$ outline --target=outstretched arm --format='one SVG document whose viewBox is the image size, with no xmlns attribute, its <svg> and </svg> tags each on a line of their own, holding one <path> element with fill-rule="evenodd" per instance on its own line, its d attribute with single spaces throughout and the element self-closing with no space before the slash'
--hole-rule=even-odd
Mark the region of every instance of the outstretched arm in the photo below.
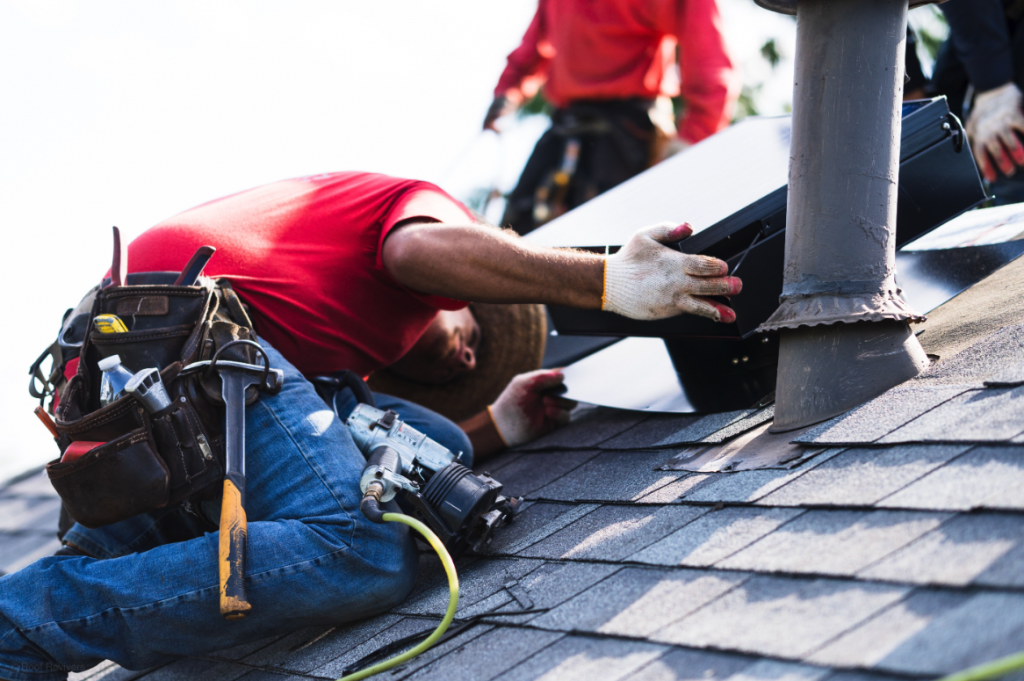
<svg viewBox="0 0 1024 681">
<path fill-rule="evenodd" d="M 682 313 L 696 314 L 729 323 L 736 318 L 731 309 L 706 297 L 740 293 L 741 280 L 726 276 L 729 267 L 723 261 L 705 256 L 685 254 L 670 246 L 693 233 L 689 226 L 658 225 L 638 231 L 618 253 L 607 258 L 596 254 L 534 245 L 518 237 L 514 232 L 481 225 L 455 225 L 419 223 L 402 226 L 389 235 L 382 250 L 385 269 L 401 284 L 416 291 L 476 302 L 557 304 L 588 309 L 604 309 L 637 319 L 659 319 Z"/>
</svg>

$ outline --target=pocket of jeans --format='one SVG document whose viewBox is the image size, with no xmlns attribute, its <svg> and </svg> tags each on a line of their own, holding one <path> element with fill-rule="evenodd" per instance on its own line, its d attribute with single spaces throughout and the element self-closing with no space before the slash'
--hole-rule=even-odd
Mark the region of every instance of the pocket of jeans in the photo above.
<svg viewBox="0 0 1024 681">
<path fill-rule="evenodd" d="M 143 426 L 92 449 L 78 459 L 69 462 L 53 461 L 46 465 L 47 476 L 76 521 L 89 528 L 101 527 L 165 506 L 169 495 L 169 472 L 157 452 L 148 428 Z"/>
</svg>

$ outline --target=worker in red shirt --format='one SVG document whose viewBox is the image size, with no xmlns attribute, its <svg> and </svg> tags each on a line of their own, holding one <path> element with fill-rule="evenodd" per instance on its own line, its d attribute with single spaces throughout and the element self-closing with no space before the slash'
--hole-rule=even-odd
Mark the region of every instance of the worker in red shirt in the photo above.
<svg viewBox="0 0 1024 681">
<path fill-rule="evenodd" d="M 141 235 L 128 247 L 129 271 L 178 271 L 198 246 L 209 244 L 218 249 L 205 274 L 226 279 L 249 309 L 266 357 L 285 374 L 280 393 L 264 395 L 246 410 L 246 505 L 248 546 L 244 580 L 252 612 L 244 619 L 227 622 L 220 616 L 217 561 L 219 502 L 167 507 L 93 530 L 76 524 L 64 537 L 68 549 L 0 579 L 0 679 L 55 681 L 109 658 L 127 669 L 142 669 L 308 627 L 352 621 L 387 611 L 407 596 L 415 580 L 419 554 L 404 525 L 372 523 L 360 513 L 359 476 L 366 462 L 342 421 L 355 406 L 352 396 L 331 395 L 329 408 L 307 378 L 348 368 L 364 376 L 389 367 L 404 379 L 426 385 L 448 385 L 483 371 L 485 343 L 506 348 L 489 356 L 496 363 L 522 340 L 514 327 L 487 334 L 479 314 L 465 302 L 500 304 L 550 303 L 605 310 L 648 320 L 690 312 L 730 323 L 736 317 L 730 309 L 706 296 L 735 295 L 742 286 L 720 259 L 684 253 L 668 245 L 691 234 L 688 225 L 659 225 L 641 230 L 612 256 L 534 246 L 503 230 L 477 223 L 465 208 L 432 184 L 365 173 L 335 173 L 286 180 L 204 204 L 167 220 Z M 561 383 L 560 372 L 530 372 L 499 388 L 460 429 L 445 418 L 405 399 L 377 395 L 378 407 L 395 409 L 408 424 L 472 462 L 472 456 L 535 438 L 563 420 L 567 405 L 543 392 Z"/>
<path fill-rule="evenodd" d="M 519 47 L 512 52 L 495 90 L 495 98 L 484 121 L 484 128 L 495 130 L 495 121 L 527 102 L 543 86 L 544 97 L 555 107 L 551 127 L 539 141 L 508 201 L 502 224 L 523 234 L 618 184 L 664 158 L 728 126 L 738 94 L 738 80 L 721 31 L 721 18 L 715 0 L 671 0 L 657 3 L 632 0 L 539 0 L 538 9 Z M 676 130 L 670 98 L 682 94 L 683 112 Z M 673 69 L 678 51 L 679 72 Z"/>
</svg>

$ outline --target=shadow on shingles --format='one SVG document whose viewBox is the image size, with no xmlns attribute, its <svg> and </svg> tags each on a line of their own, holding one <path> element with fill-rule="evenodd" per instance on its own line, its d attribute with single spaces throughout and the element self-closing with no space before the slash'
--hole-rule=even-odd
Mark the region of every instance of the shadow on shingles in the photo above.
<svg viewBox="0 0 1024 681">
<path fill-rule="evenodd" d="M 601 407 L 580 407 L 573 415 L 573 421 L 567 425 L 552 432 L 534 441 L 518 447 L 515 451 L 538 451 L 552 449 L 582 449 L 591 448 L 628 429 L 648 417 L 646 413 Z"/>
<path fill-rule="evenodd" d="M 600 450 L 586 450 L 582 451 L 554 451 L 534 453 L 524 453 L 515 460 L 502 467 L 500 471 L 494 472 L 496 479 L 504 485 L 503 494 L 507 496 L 527 496 L 576 469 L 600 454 Z"/>
<path fill-rule="evenodd" d="M 861 578 L 903 581 L 909 578 L 916 583 L 962 586 L 974 584 L 1006 588 L 1024 588 L 1024 526 L 1018 514 L 980 513 L 960 515 L 859 573 Z"/>
</svg>

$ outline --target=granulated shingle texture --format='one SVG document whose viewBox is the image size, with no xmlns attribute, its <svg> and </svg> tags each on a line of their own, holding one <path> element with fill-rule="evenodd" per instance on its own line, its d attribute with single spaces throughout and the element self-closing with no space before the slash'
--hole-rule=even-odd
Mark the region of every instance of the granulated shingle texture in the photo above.
<svg viewBox="0 0 1024 681">
<path fill-rule="evenodd" d="M 724 568 L 762 572 L 806 573 L 846 576 L 858 571 L 903 547 L 950 518 L 949 514 L 901 511 L 862 511 L 814 510 L 805 513 L 718 564 Z"/>
<path fill-rule="evenodd" d="M 766 510 L 754 508 L 732 507 L 705 514 L 698 519 L 630 557 L 631 561 L 663 565 L 682 565 L 692 567 L 703 567 L 713 565 L 750 545 L 766 535 L 774 533 L 779 527 L 800 515 L 801 511 L 793 509 L 774 509 Z"/>
<path fill-rule="evenodd" d="M 966 391 L 879 439 L 879 443 L 947 442 L 991 443 L 1007 441 L 1024 432 L 1024 387 L 1012 388 L 990 388 Z"/>
<path fill-rule="evenodd" d="M 921 343 L 942 358 L 928 373 L 796 439 L 815 443 L 791 449 L 815 455 L 778 463 L 780 468 L 726 472 L 714 462 L 701 472 L 656 470 L 691 442 L 704 454 L 737 450 L 767 424 L 773 410 L 666 416 L 581 408 L 571 426 L 483 464 L 511 493 L 528 499 L 518 519 L 497 530 L 483 555 L 463 555 L 457 561 L 462 594 L 453 633 L 421 657 L 381 676 L 390 679 L 552 679 L 681 681 L 923 681 L 1024 649 L 1024 382 L 1024 294 L 1024 260 L 1020 260 L 1007 281 L 988 280 L 930 314 Z M 433 554 L 424 552 L 414 592 L 392 612 L 360 622 L 288 631 L 147 671 L 130 672 L 110 663 L 75 677 L 76 681 L 222 681 L 295 678 L 336 679 L 353 663 L 412 633 L 424 637 L 436 626 L 448 602 L 447 580 Z M 45 478 L 37 475 L 0 490 L 0 563 L 15 567 L 54 550 L 57 501 Z M 952 323 L 950 309 L 959 309 L 959 326 Z"/>
<path fill-rule="evenodd" d="M 969 445 L 919 445 L 884 449 L 868 448 L 846 450 L 783 485 L 759 501 L 768 506 L 870 506 L 933 471 L 968 450 Z"/>
<path fill-rule="evenodd" d="M 824 445 L 865 444 L 874 442 L 902 426 L 977 385 L 924 385 L 910 384 L 898 386 L 853 411 L 826 422 L 795 438 L 795 442 Z"/>
</svg>

